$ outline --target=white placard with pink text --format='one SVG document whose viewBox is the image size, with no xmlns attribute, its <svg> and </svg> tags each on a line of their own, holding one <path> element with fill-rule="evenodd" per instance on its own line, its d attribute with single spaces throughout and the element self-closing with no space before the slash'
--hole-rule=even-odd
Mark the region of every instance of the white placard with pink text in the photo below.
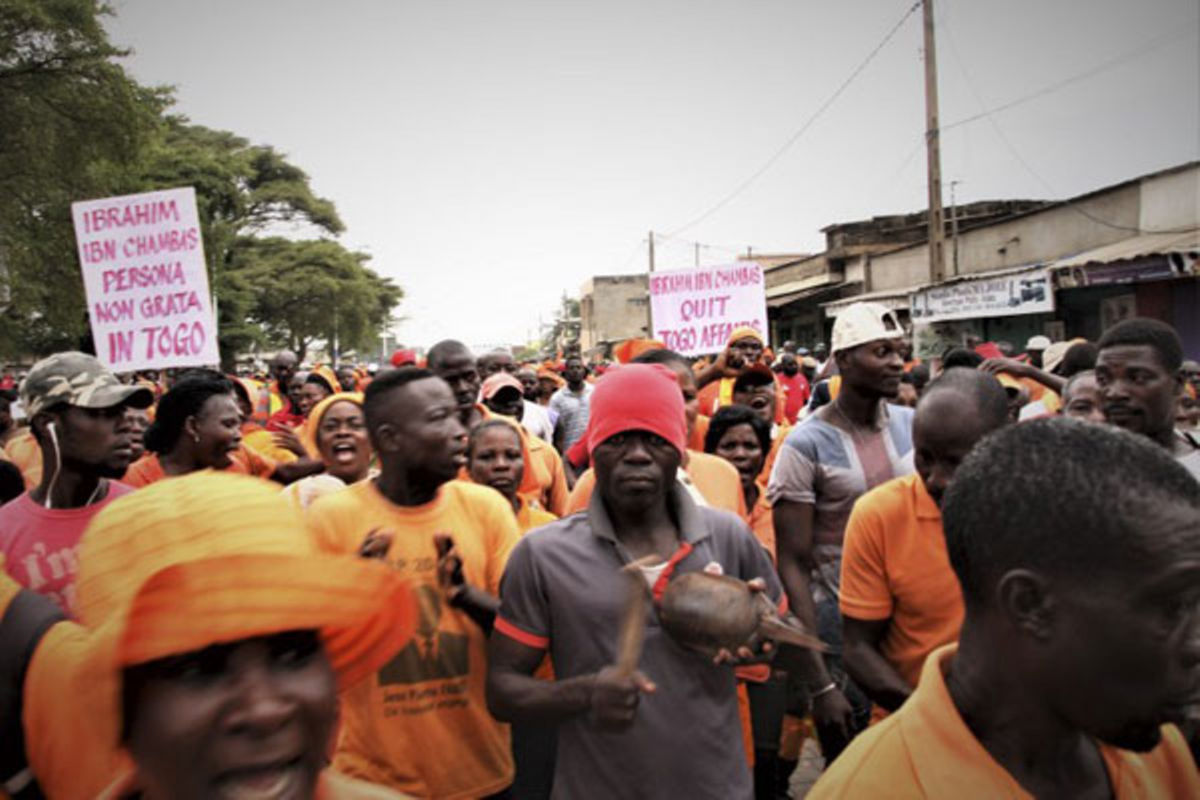
<svg viewBox="0 0 1200 800">
<path fill-rule="evenodd" d="M 764 279 L 761 267 L 756 262 L 739 262 L 732 264 L 705 268 L 652 273 L 648 276 L 653 337 L 665 343 L 667 348 L 688 356 L 716 353 L 723 350 L 732 331 L 737 327 L 748 326 L 757 330 L 766 342 L 768 335 Z"/>
<path fill-rule="evenodd" d="M 217 364 L 219 360 L 216 327 L 209 288 L 194 189 L 188 187 L 72 203 L 72 214 L 97 357 L 114 372 Z"/>
</svg>

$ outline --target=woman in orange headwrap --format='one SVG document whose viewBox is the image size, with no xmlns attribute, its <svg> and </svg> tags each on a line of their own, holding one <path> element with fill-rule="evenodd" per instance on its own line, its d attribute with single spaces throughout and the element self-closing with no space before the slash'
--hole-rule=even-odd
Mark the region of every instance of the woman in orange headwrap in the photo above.
<svg viewBox="0 0 1200 800">
<path fill-rule="evenodd" d="M 29 770 L 47 797 L 155 798 L 266 795 L 336 800 L 398 797 L 392 793 L 327 771 L 327 751 L 337 720 L 337 692 L 371 676 L 411 638 L 417 621 L 412 592 L 396 571 L 371 561 L 319 558 L 302 535 L 303 519 L 267 485 L 238 476 L 204 472 L 135 492 L 97 515 L 80 545 L 78 582 L 79 622 L 55 621 L 43 598 L 22 590 L 0 570 L 0 615 L 19 613 L 42 624 L 22 631 L 23 727 Z"/>
<path fill-rule="evenodd" d="M 306 450 L 312 453 L 324 464 L 325 472 L 295 482 L 284 489 L 284 495 L 301 508 L 306 508 L 317 498 L 369 477 L 372 455 L 362 404 L 362 394 L 344 392 L 331 395 L 316 405 L 311 412 L 303 433 L 302 441 Z"/>
<path fill-rule="evenodd" d="M 466 471 L 472 482 L 492 487 L 502 494 L 514 509 L 520 531 L 523 534 L 534 528 L 556 520 L 557 516 L 543 509 L 537 501 L 519 493 L 525 471 L 525 451 L 520 430 L 515 424 L 502 417 L 497 416 L 480 423 L 469 433 Z"/>
</svg>

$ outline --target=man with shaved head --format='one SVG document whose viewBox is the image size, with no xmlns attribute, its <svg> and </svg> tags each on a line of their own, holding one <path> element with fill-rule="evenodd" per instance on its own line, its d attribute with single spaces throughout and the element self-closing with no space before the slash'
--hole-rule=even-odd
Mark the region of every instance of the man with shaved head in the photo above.
<svg viewBox="0 0 1200 800">
<path fill-rule="evenodd" d="M 1200 798 L 1200 774 L 1177 725 L 1200 694 L 1200 486 L 1164 447 L 1132 433 L 1071 419 L 1041 418 L 1006 427 L 982 440 L 962 462 L 944 496 L 942 509 L 948 558 L 961 586 L 965 613 L 957 643 L 938 648 L 926 659 L 916 688 L 898 711 L 860 736 L 814 786 L 808 798 L 1184 798 Z"/>
<path fill-rule="evenodd" d="M 518 371 L 518 366 L 511 352 L 505 349 L 499 348 L 479 357 L 476 365 L 482 379 L 485 379 L 499 372 L 506 372 L 513 375 Z"/>
<path fill-rule="evenodd" d="M 949 369 L 928 386 L 916 409 L 913 428 L 915 475 L 903 476 L 876 487 L 858 500 L 849 519 L 844 542 L 840 597 L 847 672 L 873 702 L 873 719 L 880 719 L 898 708 L 915 688 L 925 656 L 938 647 L 956 640 L 964 613 L 957 581 L 948 560 L 939 508 L 959 464 L 981 438 L 1008 423 L 1007 395 L 995 376 L 963 367 Z"/>
<path fill-rule="evenodd" d="M 427 367 L 448 384 L 453 393 L 460 422 L 469 430 L 476 426 L 482 418 L 482 413 L 477 406 L 481 380 L 474 356 L 464 343 L 454 340 L 443 340 L 431 347 L 427 355 Z"/>
</svg>

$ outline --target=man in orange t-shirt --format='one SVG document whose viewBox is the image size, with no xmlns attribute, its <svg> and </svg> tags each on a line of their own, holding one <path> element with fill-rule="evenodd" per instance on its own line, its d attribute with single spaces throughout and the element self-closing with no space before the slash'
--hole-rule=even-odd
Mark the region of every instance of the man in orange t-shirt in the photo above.
<svg viewBox="0 0 1200 800">
<path fill-rule="evenodd" d="M 848 674 L 873 702 L 872 717 L 876 722 L 899 707 L 916 686 L 925 657 L 937 647 L 956 641 L 964 612 L 958 583 L 948 560 L 939 507 L 958 465 L 982 437 L 1008 423 L 1007 394 L 992 375 L 965 368 L 951 368 L 929 386 L 916 411 L 913 428 L 916 475 L 903 476 L 876 487 L 858 500 L 851 514 L 844 539 L 839 604 L 843 619 L 844 657 Z"/>
<path fill-rule="evenodd" d="M 813 787 L 809 798 L 1085 797 L 1144 798 L 1200 798 L 1200 774 L 1178 728 L 1200 688 L 1200 525 L 1200 486 L 1165 449 L 1122 431 L 1070 419 L 1040 418 L 1002 429 L 978 444 L 957 470 L 942 507 L 948 554 L 961 588 L 966 612 L 958 643 L 935 650 L 926 660 L 916 690 L 896 712 L 858 737 Z"/>
<path fill-rule="evenodd" d="M 466 431 L 456 411 L 456 398 L 445 382 L 426 369 L 404 368 L 378 376 L 367 389 L 363 406 L 372 445 L 379 458 L 381 475 L 315 501 L 308 510 L 309 527 L 319 549 L 335 555 L 353 554 L 372 531 L 388 542 L 384 561 L 405 575 L 416 590 L 421 612 L 416 638 L 383 668 L 342 697 L 342 728 L 333 763 L 337 771 L 416 796 L 453 799 L 484 797 L 505 790 L 514 779 L 508 728 L 492 719 L 485 704 L 486 643 L 498 603 L 499 583 L 509 552 L 519 539 L 513 508 L 492 488 L 453 480 L 465 462 Z"/>
</svg>

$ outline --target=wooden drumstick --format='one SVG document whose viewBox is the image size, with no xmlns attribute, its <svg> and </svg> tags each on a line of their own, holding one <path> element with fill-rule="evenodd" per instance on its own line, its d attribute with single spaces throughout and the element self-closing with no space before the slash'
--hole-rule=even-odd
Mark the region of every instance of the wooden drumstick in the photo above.
<svg viewBox="0 0 1200 800">
<path fill-rule="evenodd" d="M 618 635 L 616 666 L 623 675 L 630 676 L 636 671 L 642 650 L 645 631 L 645 607 L 648 589 L 645 579 L 641 573 L 641 568 L 662 561 L 661 557 L 652 554 L 626 564 L 621 570 L 627 581 L 627 593 Z"/>
</svg>

